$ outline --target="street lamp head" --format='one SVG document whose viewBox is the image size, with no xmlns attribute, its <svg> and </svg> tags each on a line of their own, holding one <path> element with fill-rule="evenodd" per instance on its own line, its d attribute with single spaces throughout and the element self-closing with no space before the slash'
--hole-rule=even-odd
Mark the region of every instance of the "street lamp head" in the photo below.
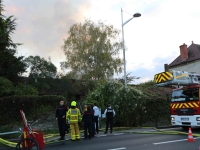
<svg viewBox="0 0 200 150">
<path fill-rule="evenodd" d="M 140 17 L 142 15 L 140 13 L 136 13 L 132 16 L 135 17 Z"/>
</svg>

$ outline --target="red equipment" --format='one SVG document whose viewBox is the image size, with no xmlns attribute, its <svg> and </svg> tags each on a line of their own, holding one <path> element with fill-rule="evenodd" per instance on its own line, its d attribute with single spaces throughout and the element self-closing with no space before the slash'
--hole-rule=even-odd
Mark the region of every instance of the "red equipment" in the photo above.
<svg viewBox="0 0 200 150">
<path fill-rule="evenodd" d="M 20 139 L 20 140 L 16 146 L 16 150 L 30 150 L 32 149 L 37 150 L 41 150 L 43 149 L 45 144 L 44 141 L 44 136 L 43 132 L 39 131 L 33 130 L 30 125 L 27 121 L 24 113 L 21 109 L 20 112 L 24 126 L 22 131 L 22 135 Z"/>
</svg>

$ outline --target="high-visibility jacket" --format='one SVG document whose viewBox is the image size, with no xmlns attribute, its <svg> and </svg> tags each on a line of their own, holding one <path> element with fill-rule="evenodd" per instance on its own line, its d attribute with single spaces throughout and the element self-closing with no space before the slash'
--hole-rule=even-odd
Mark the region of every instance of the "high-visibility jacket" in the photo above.
<svg viewBox="0 0 200 150">
<path fill-rule="evenodd" d="M 78 123 L 79 120 L 80 122 L 82 118 L 80 117 L 82 117 L 79 109 L 77 108 L 74 109 L 70 108 L 67 113 L 66 116 L 66 120 L 68 121 L 69 119 L 70 123 Z"/>
</svg>

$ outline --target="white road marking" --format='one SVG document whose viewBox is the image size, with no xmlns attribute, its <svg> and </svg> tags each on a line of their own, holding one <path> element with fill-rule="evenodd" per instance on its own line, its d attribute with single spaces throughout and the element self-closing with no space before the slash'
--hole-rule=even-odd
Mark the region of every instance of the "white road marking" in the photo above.
<svg viewBox="0 0 200 150">
<path fill-rule="evenodd" d="M 99 135 L 96 137 L 101 137 L 106 136 L 108 135 Z"/>
<path fill-rule="evenodd" d="M 164 144 L 176 142 L 185 141 L 188 139 L 179 139 L 181 140 L 176 140 L 163 142 L 153 143 L 155 145 Z M 193 138 L 196 139 L 200 139 L 200 137 L 196 137 L 198 138 Z"/>
<path fill-rule="evenodd" d="M 121 148 L 109 149 L 107 150 L 123 150 L 127 148 L 123 147 Z"/>
<path fill-rule="evenodd" d="M 115 135 L 121 135 L 125 133 L 115 133 L 117 134 L 112 134 Z"/>
<path fill-rule="evenodd" d="M 157 129 L 162 131 L 166 130 L 177 129 L 181 129 L 179 128 L 169 128 L 165 129 Z M 158 130 L 153 129 L 154 130 L 141 131 L 144 132 L 156 132 Z"/>
<path fill-rule="evenodd" d="M 160 129 L 158 130 L 167 130 L 176 129 L 180 129 L 180 127 L 176 127 L 178 128 L 172 128 Z M 182 129 L 182 128 L 181 127 L 181 129 Z"/>
<path fill-rule="evenodd" d="M 148 130 L 146 131 L 141 131 L 144 132 L 156 132 L 158 130 Z"/>
</svg>

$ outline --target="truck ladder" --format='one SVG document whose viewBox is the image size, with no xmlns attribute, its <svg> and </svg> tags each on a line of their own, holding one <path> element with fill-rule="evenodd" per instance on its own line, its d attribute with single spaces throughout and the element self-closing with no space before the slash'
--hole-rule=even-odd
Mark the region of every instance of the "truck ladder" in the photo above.
<svg viewBox="0 0 200 150">
<path fill-rule="evenodd" d="M 159 73 L 154 76 L 154 82 L 156 86 L 169 86 L 176 85 L 180 86 L 193 85 L 200 84 L 200 74 L 190 72 L 182 71 L 170 70 L 170 71 Z"/>
</svg>

